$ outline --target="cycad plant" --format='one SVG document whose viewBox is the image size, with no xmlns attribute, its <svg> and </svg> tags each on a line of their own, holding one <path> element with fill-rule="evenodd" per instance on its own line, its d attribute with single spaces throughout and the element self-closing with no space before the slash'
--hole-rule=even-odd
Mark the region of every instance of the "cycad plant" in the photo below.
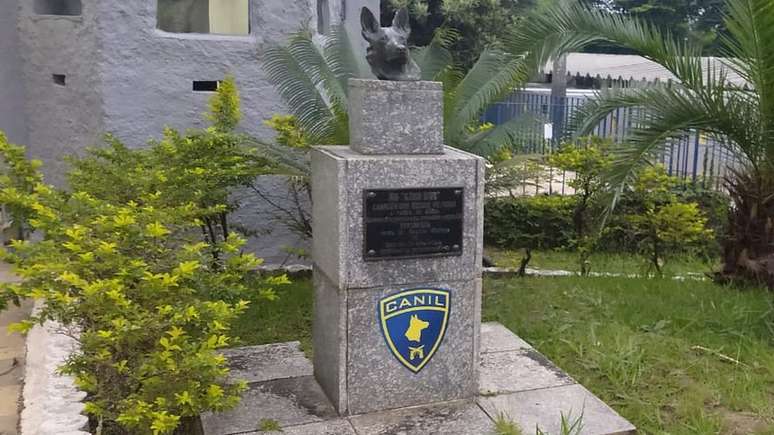
<svg viewBox="0 0 774 435">
<path fill-rule="evenodd" d="M 300 31 L 292 36 L 287 45 L 274 47 L 266 51 L 264 67 L 269 79 L 275 86 L 309 142 L 313 144 L 349 144 L 347 80 L 351 78 L 373 78 L 365 65 L 365 59 L 358 59 L 343 28 L 335 28 L 320 45 L 315 42 L 310 32 Z M 530 69 L 522 56 L 512 55 L 494 48 L 485 50 L 478 60 L 468 72 L 464 73 L 452 63 L 452 57 L 447 48 L 457 36 L 452 30 L 440 29 L 430 45 L 412 51 L 412 56 L 422 70 L 422 80 L 440 80 L 444 86 L 444 135 L 446 144 L 485 156 L 499 148 L 513 146 L 515 137 L 529 120 L 519 119 L 491 128 L 479 129 L 479 120 L 485 109 L 492 103 L 529 79 Z"/>
<path fill-rule="evenodd" d="M 505 40 L 505 47 L 512 55 L 528 53 L 538 64 L 565 52 L 576 51 L 591 43 L 602 41 L 628 48 L 661 65 L 675 76 L 676 82 L 631 89 L 614 89 L 602 92 L 575 116 L 574 125 L 577 135 L 587 134 L 612 111 L 618 108 L 643 109 L 626 141 L 615 149 L 610 181 L 619 188 L 632 180 L 640 168 L 650 164 L 668 145 L 670 139 L 682 137 L 694 128 L 718 137 L 737 161 L 725 181 L 733 201 L 730 230 L 724 247 L 724 265 L 719 278 L 752 278 L 774 287 L 774 3 L 770 0 L 727 0 L 726 24 L 729 33 L 721 38 L 724 57 L 718 60 L 702 58 L 700 47 L 673 38 L 667 30 L 661 31 L 654 25 L 627 16 L 593 8 L 587 4 L 561 1 L 524 20 Z M 736 74 L 747 83 L 741 85 L 728 79 L 730 74 Z"/>
</svg>

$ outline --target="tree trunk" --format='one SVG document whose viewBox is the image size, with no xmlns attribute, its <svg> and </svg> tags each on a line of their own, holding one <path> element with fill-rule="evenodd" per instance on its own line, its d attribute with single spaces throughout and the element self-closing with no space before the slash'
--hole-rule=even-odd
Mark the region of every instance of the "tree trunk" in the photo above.
<svg viewBox="0 0 774 435">
<path fill-rule="evenodd" d="M 768 286 L 769 289 L 774 289 L 774 177 L 735 172 L 733 178 L 726 179 L 726 185 L 733 202 L 733 206 L 729 214 L 729 229 L 723 244 L 723 269 L 715 276 L 719 282 L 736 282 L 745 281 Z"/>
</svg>

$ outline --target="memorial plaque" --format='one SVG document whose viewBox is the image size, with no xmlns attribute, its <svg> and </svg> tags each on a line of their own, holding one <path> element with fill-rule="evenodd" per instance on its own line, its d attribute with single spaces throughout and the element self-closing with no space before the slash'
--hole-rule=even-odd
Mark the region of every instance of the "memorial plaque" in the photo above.
<svg viewBox="0 0 774 435">
<path fill-rule="evenodd" d="M 437 256 L 457 256 L 462 254 L 463 208 L 464 188 L 423 188 L 421 189 L 393 189 L 365 190 L 364 195 L 364 257 L 366 261 L 385 259 L 430 257 Z"/>
</svg>

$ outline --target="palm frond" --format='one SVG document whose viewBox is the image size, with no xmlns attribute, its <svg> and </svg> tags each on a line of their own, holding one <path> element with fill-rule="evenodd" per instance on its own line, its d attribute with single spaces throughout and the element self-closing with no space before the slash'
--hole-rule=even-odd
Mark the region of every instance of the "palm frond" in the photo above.
<svg viewBox="0 0 774 435">
<path fill-rule="evenodd" d="M 512 150 L 517 147 L 526 131 L 530 131 L 538 125 L 542 126 L 542 121 L 537 117 L 527 114 L 510 120 L 491 129 L 467 137 L 458 147 L 470 152 L 483 156 L 488 156 L 503 148 Z"/>
<path fill-rule="evenodd" d="M 276 168 L 272 175 L 281 175 L 307 177 L 311 176 L 308 153 L 301 149 L 288 147 L 284 145 L 280 145 L 259 140 L 252 137 L 248 137 L 244 139 L 243 144 L 258 151 L 261 156 L 265 157 L 275 164 Z"/>
<path fill-rule="evenodd" d="M 453 58 L 449 48 L 459 37 L 459 32 L 455 29 L 442 27 L 437 29 L 435 34 L 430 43 L 426 46 L 413 49 L 411 53 L 412 58 L 420 68 L 422 80 L 438 80 L 440 75 L 445 71 L 453 68 Z"/>
<path fill-rule="evenodd" d="M 312 41 L 308 32 L 299 32 L 291 37 L 288 46 L 284 47 L 278 46 L 270 48 L 265 52 L 263 66 L 269 80 L 275 87 L 287 105 L 289 110 L 297 119 L 298 123 L 310 140 L 317 142 L 324 143 L 326 138 L 333 136 L 336 130 L 336 115 L 328 105 L 326 99 L 321 92 L 321 72 L 319 66 L 322 56 Z"/>
<path fill-rule="evenodd" d="M 351 78 L 358 78 L 367 76 L 363 65 L 364 61 L 360 60 L 357 55 L 344 27 L 340 25 L 331 26 L 331 30 L 325 41 L 323 53 L 331 71 L 338 81 L 338 87 L 343 90 L 344 95 L 346 96 L 348 89 L 348 80 Z M 345 101 L 345 97 L 341 99 Z"/>
<path fill-rule="evenodd" d="M 646 58 L 662 65 L 686 86 L 697 88 L 703 86 L 703 76 L 700 60 L 701 48 L 689 42 L 676 40 L 667 32 L 661 32 L 654 25 L 623 14 L 613 14 L 606 11 L 572 1 L 560 1 L 528 16 L 520 25 L 502 39 L 506 50 L 515 55 L 528 55 L 530 65 L 540 67 L 550 59 L 564 53 L 579 50 L 592 42 L 605 41 L 634 50 Z"/>
<path fill-rule="evenodd" d="M 769 160 L 774 160 L 774 122 L 774 42 L 774 3 L 768 0 L 727 0 L 728 11 L 725 22 L 729 34 L 721 36 L 721 45 L 732 69 L 748 82 L 754 91 L 747 94 L 755 97 L 758 107 L 760 120 L 758 134 L 760 143 Z"/>
<path fill-rule="evenodd" d="M 642 167 L 651 163 L 653 158 L 669 146 L 671 140 L 680 139 L 693 130 L 699 130 L 719 136 L 724 136 L 730 139 L 726 144 L 732 153 L 741 153 L 754 165 L 758 152 L 750 143 L 750 130 L 755 130 L 756 118 L 749 113 L 755 110 L 745 100 L 723 92 L 722 82 L 718 82 L 715 88 L 710 87 L 699 93 L 681 86 L 654 86 L 638 89 L 614 89 L 602 92 L 582 106 L 571 119 L 571 126 L 578 136 L 590 134 L 598 124 L 613 111 L 620 108 L 633 108 L 633 128 L 622 144 L 614 145 L 611 149 L 614 158 L 609 181 L 615 185 L 627 182 Z"/>
<path fill-rule="evenodd" d="M 447 142 L 454 143 L 460 135 L 464 134 L 465 128 L 477 120 L 488 106 L 510 92 L 518 85 L 525 83 L 529 77 L 527 69 L 522 56 L 517 56 L 494 49 L 486 49 L 453 91 L 453 97 L 449 102 L 447 121 L 445 127 L 445 135 Z"/>
</svg>

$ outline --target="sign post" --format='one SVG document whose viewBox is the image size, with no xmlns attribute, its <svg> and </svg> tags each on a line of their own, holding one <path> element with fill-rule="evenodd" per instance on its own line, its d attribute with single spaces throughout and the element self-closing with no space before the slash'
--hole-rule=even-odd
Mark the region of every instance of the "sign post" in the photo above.
<svg viewBox="0 0 774 435">
<path fill-rule="evenodd" d="M 483 205 L 483 159 L 443 145 L 442 92 L 440 83 L 350 80 L 350 126 L 351 146 L 318 146 L 312 151 L 313 245 L 315 300 L 313 335 L 315 377 L 340 414 L 349 415 L 475 397 L 478 391 Z"/>
</svg>

